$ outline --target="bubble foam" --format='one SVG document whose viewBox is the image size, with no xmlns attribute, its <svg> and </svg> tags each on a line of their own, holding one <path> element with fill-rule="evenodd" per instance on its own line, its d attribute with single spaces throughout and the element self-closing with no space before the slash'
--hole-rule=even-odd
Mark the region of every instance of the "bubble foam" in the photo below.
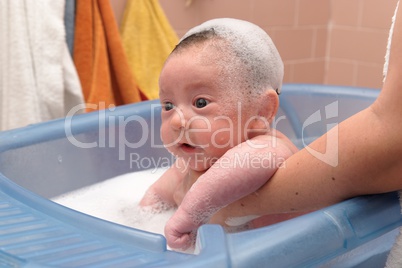
<svg viewBox="0 0 402 268">
<path fill-rule="evenodd" d="M 52 199 L 55 202 L 70 208 L 95 217 L 127 226 L 164 235 L 164 227 L 167 221 L 173 214 L 175 210 L 170 209 L 156 213 L 146 208 L 139 207 L 139 203 L 142 197 L 150 185 L 158 179 L 167 169 L 162 168 L 155 170 L 148 170 L 126 174 L 109 179 L 59 196 Z"/>
</svg>

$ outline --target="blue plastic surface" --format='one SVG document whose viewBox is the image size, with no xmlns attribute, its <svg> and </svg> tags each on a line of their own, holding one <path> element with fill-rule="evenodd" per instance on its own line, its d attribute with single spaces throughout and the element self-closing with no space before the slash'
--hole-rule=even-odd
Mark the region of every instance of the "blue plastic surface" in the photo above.
<svg viewBox="0 0 402 268">
<path fill-rule="evenodd" d="M 56 120 L 0 133 L 0 267 L 257 267 L 367 267 L 368 262 L 382 267 L 402 220 L 397 193 L 358 197 L 279 224 L 229 235 L 218 225 L 204 225 L 199 230 L 197 242 L 199 253 L 195 255 L 175 252 L 166 249 L 166 242 L 163 236 L 115 224 L 83 214 L 51 202 L 48 198 L 122 174 L 139 170 L 136 166 L 130 166 L 130 154 L 134 152 L 142 157 L 157 158 L 170 156 L 163 147 L 159 137 L 160 109 L 157 100 L 119 107 L 114 109 L 74 116 L 66 120 Z M 378 91 L 370 89 L 315 85 L 289 84 L 284 86 L 280 97 L 281 109 L 277 117 L 276 126 L 302 147 L 322 134 L 330 127 L 366 107 L 377 97 Z M 322 118 L 306 125 L 306 119 Z M 332 107 L 331 114 L 326 107 Z"/>
</svg>

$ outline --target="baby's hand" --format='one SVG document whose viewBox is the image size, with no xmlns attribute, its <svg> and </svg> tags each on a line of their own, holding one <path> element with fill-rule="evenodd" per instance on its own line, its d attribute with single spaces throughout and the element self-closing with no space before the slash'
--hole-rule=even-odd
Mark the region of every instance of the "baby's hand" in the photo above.
<svg viewBox="0 0 402 268">
<path fill-rule="evenodd" d="M 203 224 L 208 222 L 209 218 L 205 216 L 205 219 L 199 218 L 195 219 L 192 215 L 188 213 L 181 207 L 179 207 L 175 214 L 170 218 L 165 227 L 165 236 L 167 240 L 168 245 L 172 248 L 182 250 L 186 250 L 189 248 L 194 247 L 196 238 L 196 234 L 198 227 Z"/>
</svg>

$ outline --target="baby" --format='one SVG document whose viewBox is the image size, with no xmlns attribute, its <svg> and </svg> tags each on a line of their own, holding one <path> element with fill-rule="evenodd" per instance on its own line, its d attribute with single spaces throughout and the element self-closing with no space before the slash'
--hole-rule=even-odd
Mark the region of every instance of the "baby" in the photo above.
<svg viewBox="0 0 402 268">
<path fill-rule="evenodd" d="M 176 158 L 175 162 L 147 191 L 139 205 L 158 209 L 178 206 L 177 210 L 165 227 L 165 234 L 169 245 L 173 248 L 186 249 L 194 244 L 196 228 L 205 223 L 219 223 L 229 231 L 235 231 L 258 227 L 280 220 L 281 217 L 263 219 L 256 215 L 240 218 L 232 217 L 220 209 L 245 196 L 252 194 L 266 182 L 275 172 L 288 157 L 297 151 L 296 146 L 280 132 L 270 128 L 279 106 L 279 95 L 283 77 L 283 64 L 277 50 L 269 36 L 259 27 L 249 22 L 233 19 L 213 19 L 192 29 L 184 36 L 168 58 L 160 74 L 160 101 L 162 105 L 162 113 L 161 137 L 165 146 Z M 208 171 L 210 175 L 216 169 L 227 169 L 236 168 L 241 172 L 243 166 L 245 174 L 235 178 L 227 177 L 214 180 L 203 179 L 203 174 Z M 253 177 L 252 170 L 265 169 L 266 176 Z"/>
</svg>

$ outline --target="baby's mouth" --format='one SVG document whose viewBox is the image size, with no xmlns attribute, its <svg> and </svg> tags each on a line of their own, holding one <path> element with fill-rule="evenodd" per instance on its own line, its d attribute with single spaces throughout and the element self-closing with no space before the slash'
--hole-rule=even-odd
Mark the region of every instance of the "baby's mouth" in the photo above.
<svg viewBox="0 0 402 268">
<path fill-rule="evenodd" d="M 196 147 L 187 143 L 184 143 L 180 145 L 183 147 L 192 149 Z"/>
<path fill-rule="evenodd" d="M 185 151 L 192 151 L 197 148 L 196 146 L 186 143 L 182 143 L 181 145 L 180 143 L 180 147 Z"/>
</svg>

